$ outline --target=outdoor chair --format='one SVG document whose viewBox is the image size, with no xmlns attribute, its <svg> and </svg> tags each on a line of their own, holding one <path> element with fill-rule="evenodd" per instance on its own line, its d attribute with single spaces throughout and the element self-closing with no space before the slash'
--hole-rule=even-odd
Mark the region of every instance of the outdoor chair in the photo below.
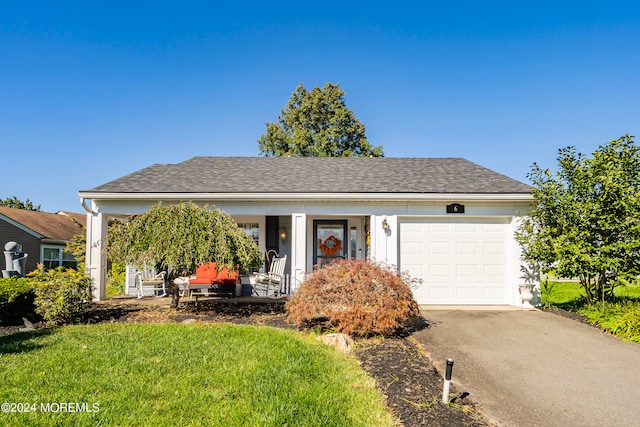
<svg viewBox="0 0 640 427">
<path fill-rule="evenodd" d="M 252 291 L 258 296 L 279 296 L 281 292 L 281 288 L 284 283 L 284 272 L 287 256 L 279 258 L 274 257 L 271 261 L 269 272 L 265 273 L 257 273 L 255 280 L 255 284 Z"/>
<path fill-rule="evenodd" d="M 138 271 L 135 275 L 138 293 L 138 298 L 141 298 L 145 295 L 144 290 L 150 290 L 154 296 L 164 296 L 168 295 L 165 282 L 166 271 L 163 271 L 157 274 L 146 271 Z M 162 294 L 157 295 L 158 291 Z"/>
</svg>

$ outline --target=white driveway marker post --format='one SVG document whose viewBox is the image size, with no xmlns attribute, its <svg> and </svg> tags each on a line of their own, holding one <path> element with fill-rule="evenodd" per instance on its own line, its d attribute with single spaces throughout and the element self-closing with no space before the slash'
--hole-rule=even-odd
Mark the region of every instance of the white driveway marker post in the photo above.
<svg viewBox="0 0 640 427">
<path fill-rule="evenodd" d="M 454 363 L 453 359 L 448 358 L 446 362 L 446 366 L 445 379 L 443 386 L 442 403 L 446 405 L 449 401 L 450 388 L 450 384 L 452 372 L 452 368 Z"/>
</svg>

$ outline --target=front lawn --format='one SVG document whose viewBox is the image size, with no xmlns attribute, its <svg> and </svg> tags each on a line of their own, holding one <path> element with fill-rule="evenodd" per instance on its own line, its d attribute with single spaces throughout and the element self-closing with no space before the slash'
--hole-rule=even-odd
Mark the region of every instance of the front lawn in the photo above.
<svg viewBox="0 0 640 427">
<path fill-rule="evenodd" d="M 628 285 L 615 288 L 614 293 L 618 300 L 614 303 L 605 302 L 604 309 L 600 301 L 591 305 L 587 305 L 585 291 L 580 284 L 576 282 L 555 281 L 541 282 L 543 305 L 547 307 L 556 307 L 577 312 L 585 316 L 591 323 L 600 327 L 604 330 L 626 340 L 640 342 L 640 281 L 636 281 Z"/>
<path fill-rule="evenodd" d="M 30 425 L 169 425 L 192 426 L 210 425 L 311 426 L 382 426 L 393 425 L 393 421 L 373 383 L 352 357 L 344 355 L 306 335 L 274 328 L 223 324 L 115 324 L 73 326 L 0 336 L 0 401 L 15 404 L 0 411 L 0 425 L 12 426 Z M 4 412 L 12 408 L 20 412 Z"/>
</svg>

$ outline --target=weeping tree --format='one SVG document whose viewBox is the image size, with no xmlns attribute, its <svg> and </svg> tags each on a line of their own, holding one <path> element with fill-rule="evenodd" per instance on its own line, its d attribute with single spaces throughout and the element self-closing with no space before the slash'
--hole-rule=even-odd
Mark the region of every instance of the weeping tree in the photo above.
<svg viewBox="0 0 640 427">
<path fill-rule="evenodd" d="M 578 153 L 573 146 L 559 150 L 558 168 L 555 173 L 548 169 L 543 169 L 534 163 L 528 176 L 532 183 L 535 202 L 522 224 L 517 236 L 522 246 L 525 259 L 532 265 L 538 266 L 544 274 L 551 272 L 558 277 L 579 279 L 585 291 L 588 303 L 593 303 L 597 298 L 614 299 L 613 288 L 637 276 L 640 271 L 640 147 L 634 143 L 632 136 L 628 135 L 600 146 L 590 158 Z"/>
<path fill-rule="evenodd" d="M 241 230 L 231 216 L 218 209 L 199 206 L 191 202 L 182 202 L 177 204 L 164 206 L 160 203 L 155 205 L 146 213 L 115 222 L 110 226 L 107 249 L 113 259 L 123 263 L 158 266 L 168 271 L 169 282 L 173 297 L 172 306 L 177 308 L 179 300 L 178 286 L 171 280 L 180 274 L 194 272 L 197 265 L 211 261 L 217 262 L 219 266 L 226 265 L 235 267 L 238 263 L 242 268 L 261 265 L 264 257 L 252 238 Z"/>
</svg>

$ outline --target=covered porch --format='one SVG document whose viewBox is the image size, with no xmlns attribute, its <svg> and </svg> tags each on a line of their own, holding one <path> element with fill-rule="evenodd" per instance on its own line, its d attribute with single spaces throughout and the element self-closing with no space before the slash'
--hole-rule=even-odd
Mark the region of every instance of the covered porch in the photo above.
<svg viewBox="0 0 640 427">
<path fill-rule="evenodd" d="M 371 256 L 371 244 L 376 241 L 375 231 L 371 228 L 371 223 L 382 222 L 386 217 L 345 211 L 328 214 L 320 212 L 327 210 L 318 208 L 315 212 L 307 206 L 306 212 L 282 213 L 271 210 L 268 214 L 242 213 L 248 211 L 256 211 L 254 207 L 216 204 L 218 208 L 230 214 L 242 230 L 252 237 L 264 254 L 274 254 L 279 257 L 286 257 L 282 290 L 284 294 L 294 293 L 304 279 L 306 274 L 337 258 L 346 259 L 363 259 Z M 106 255 L 102 243 L 108 239 L 108 221 L 110 217 L 120 217 L 143 213 L 154 204 L 150 202 L 143 204 L 138 201 L 127 206 L 94 201 L 90 205 L 83 203 L 87 212 L 87 257 L 86 268 L 94 283 L 93 298 L 97 301 L 106 299 L 106 278 L 107 266 Z M 250 298 L 254 295 L 253 290 L 255 274 L 269 271 L 269 266 L 266 261 L 261 268 L 243 272 L 240 277 L 241 285 L 239 297 Z M 137 271 L 132 267 L 127 269 L 126 293 L 130 295 L 138 292 L 135 275 Z M 384 229 L 380 227 L 379 234 L 384 235 Z"/>
</svg>

